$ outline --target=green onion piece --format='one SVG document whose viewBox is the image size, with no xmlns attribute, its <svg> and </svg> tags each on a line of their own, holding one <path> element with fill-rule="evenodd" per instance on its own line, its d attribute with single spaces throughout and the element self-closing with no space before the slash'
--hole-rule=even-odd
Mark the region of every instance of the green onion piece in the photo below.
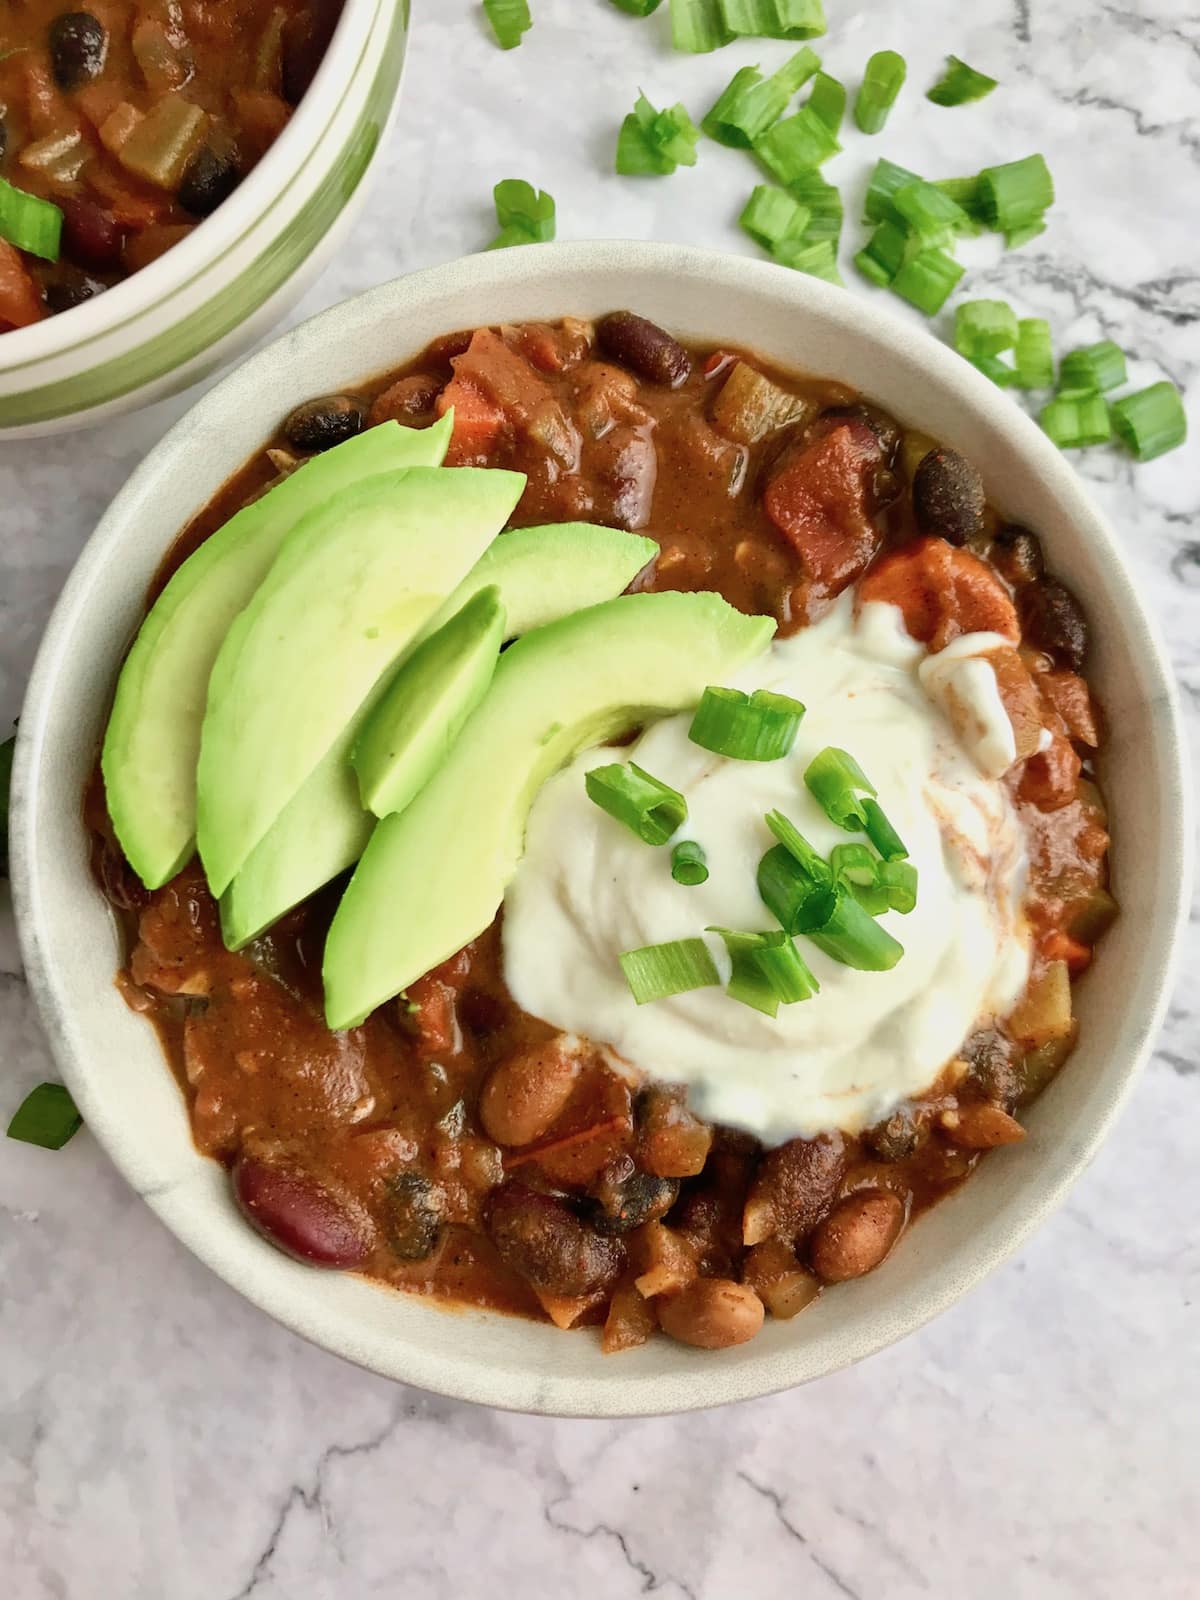
<svg viewBox="0 0 1200 1600">
<path fill-rule="evenodd" d="M 1083 447 L 1107 442 L 1112 436 L 1112 423 L 1106 403 L 1101 395 L 1089 395 L 1076 398 L 1057 398 L 1044 407 L 1040 414 L 1041 426 L 1053 443 L 1063 449 Z"/>
<path fill-rule="evenodd" d="M 880 288 L 891 284 L 904 264 L 916 250 L 908 233 L 898 223 L 886 221 L 879 224 L 865 246 L 854 257 L 855 263 L 861 273 Z"/>
<path fill-rule="evenodd" d="M 837 264 L 836 244 L 831 240 L 813 240 L 807 235 L 802 241 L 782 241 L 772 252 L 774 258 L 779 264 L 840 286 L 843 282 Z"/>
<path fill-rule="evenodd" d="M 1112 340 L 1104 340 L 1092 345 L 1074 350 L 1063 357 L 1060 368 L 1059 389 L 1062 394 L 1083 394 L 1102 393 L 1123 385 L 1127 380 L 1125 355 Z"/>
<path fill-rule="evenodd" d="M 748 148 L 780 119 L 793 95 L 820 68 L 820 57 L 806 46 L 791 57 L 776 73 L 765 79 L 757 67 L 741 67 L 702 122 L 703 131 L 717 142 L 730 147 Z"/>
<path fill-rule="evenodd" d="M 830 241 L 836 246 L 840 239 L 844 216 L 843 205 L 839 191 L 823 177 L 817 168 L 808 168 L 788 182 L 788 191 L 811 212 L 805 238 L 813 243 Z"/>
<path fill-rule="evenodd" d="M 826 954 L 834 960 L 858 970 L 883 971 L 892 969 L 904 954 L 903 946 L 886 931 L 858 902 L 853 896 L 842 893 L 836 897 L 834 909 L 825 924 L 808 932 L 807 936 Z"/>
<path fill-rule="evenodd" d="M 490 23 L 498 43 L 505 50 L 512 49 L 520 44 L 522 36 L 533 24 L 527 0 L 482 0 L 484 11 Z"/>
<path fill-rule="evenodd" d="M 969 219 L 971 234 L 977 234 L 985 223 L 981 178 L 976 176 L 936 180 L 934 186 L 956 203 Z"/>
<path fill-rule="evenodd" d="M 721 936 L 730 957 L 732 972 L 727 991 L 730 997 L 774 1017 L 780 1004 L 792 1004 L 808 999 L 819 991 L 819 984 L 799 953 L 791 937 L 781 930 L 765 932 L 742 932 L 721 927 L 711 927 L 705 931 Z"/>
<path fill-rule="evenodd" d="M 854 107 L 854 116 L 857 127 L 865 134 L 877 134 L 884 127 L 891 109 L 905 81 L 907 70 L 905 59 L 894 51 L 886 50 L 874 53 L 868 61 Z"/>
<path fill-rule="evenodd" d="M 53 1150 L 61 1149 L 82 1126 L 82 1119 L 68 1091 L 62 1084 L 43 1082 L 33 1089 L 21 1104 L 8 1125 L 7 1137 Z"/>
<path fill-rule="evenodd" d="M 798 201 L 787 191 L 767 185 L 757 185 L 739 218 L 740 226 L 768 251 L 783 241 L 802 238 L 811 216 L 809 209 Z"/>
<path fill-rule="evenodd" d="M 556 228 L 556 208 L 554 199 L 545 191 L 539 191 L 523 179 L 505 179 L 495 185 L 493 192 L 496 213 L 500 231 L 487 248 L 491 249 L 554 240 Z"/>
<path fill-rule="evenodd" d="M 866 818 L 860 796 L 875 796 L 876 790 L 854 758 L 847 752 L 836 747 L 825 747 L 810 763 L 804 773 L 805 784 L 831 821 L 848 831 L 865 831 Z"/>
<path fill-rule="evenodd" d="M 844 115 L 847 98 L 846 88 L 840 81 L 822 71 L 815 76 L 807 104 L 835 136 L 839 133 Z"/>
<path fill-rule="evenodd" d="M 781 843 L 768 850 L 761 859 L 757 871 L 757 885 L 761 899 L 787 933 L 792 936 L 825 926 L 833 915 L 838 892 L 827 865 L 821 861 L 822 876 L 818 878 L 805 869 L 786 845 Z"/>
<path fill-rule="evenodd" d="M 663 0 L 612 0 L 613 4 L 623 11 L 631 15 L 642 17 L 648 16 L 657 10 Z"/>
<path fill-rule="evenodd" d="M 57 206 L 18 188 L 0 178 L 0 237 L 19 249 L 50 261 L 56 261 L 59 257 L 63 215 Z"/>
<path fill-rule="evenodd" d="M 870 796 L 862 800 L 862 808 L 865 818 L 865 830 L 869 839 L 885 862 L 889 863 L 908 857 L 907 848 L 879 805 L 872 791 Z"/>
<path fill-rule="evenodd" d="M 618 137 L 615 167 L 619 175 L 669 175 L 680 165 L 695 166 L 699 132 L 682 103 L 659 111 L 640 93 L 634 109 L 624 120 Z"/>
<path fill-rule="evenodd" d="M 694 715 L 688 736 L 692 742 L 727 758 L 748 761 L 772 761 L 780 759 L 791 751 L 806 708 L 801 703 L 787 696 L 759 689 L 748 695 L 735 689 L 711 686 L 706 688 Z"/>
<path fill-rule="evenodd" d="M 943 306 L 964 274 L 965 268 L 940 248 L 927 248 L 916 255 L 901 268 L 890 286 L 894 291 L 929 316 L 936 314 Z"/>
<path fill-rule="evenodd" d="M 903 226 L 924 245 L 949 244 L 959 234 L 972 231 L 972 220 L 952 199 L 934 185 L 920 178 L 896 191 L 891 203 Z"/>
<path fill-rule="evenodd" d="M 15 747 L 15 738 L 11 737 L 0 744 L 0 876 L 7 877 L 9 868 L 8 829 L 11 774 Z"/>
<path fill-rule="evenodd" d="M 799 831 L 785 814 L 774 809 L 764 817 L 769 829 L 793 860 L 812 881 L 825 884 L 831 880 L 831 872 L 828 864 L 816 849 Z"/>
<path fill-rule="evenodd" d="M 864 220 L 877 223 L 891 221 L 901 225 L 902 220 L 895 210 L 893 202 L 896 194 L 910 184 L 921 181 L 918 175 L 882 157 L 874 168 L 867 190 L 864 207 Z"/>
<path fill-rule="evenodd" d="M 949 55 L 947 59 L 948 64 L 943 76 L 927 93 L 926 98 L 939 106 L 953 107 L 982 99 L 992 92 L 998 85 L 996 80 L 972 68 L 955 55 Z"/>
<path fill-rule="evenodd" d="M 970 359 L 973 366 L 999 387 L 1010 387 L 1016 382 L 1016 369 L 997 356 L 981 354 Z"/>
<path fill-rule="evenodd" d="M 1044 212 L 1053 204 L 1055 196 L 1053 181 L 1043 156 L 1036 154 L 1018 161 L 985 169 L 979 174 L 981 203 L 986 220 L 991 227 L 1008 235 L 1042 222 Z M 1012 241 L 1008 239 L 1009 248 L 1016 248 Z"/>
<path fill-rule="evenodd" d="M 1054 381 L 1054 365 L 1050 326 L 1044 318 L 1029 318 L 1019 320 L 1015 356 L 1015 370 L 1014 381 L 1017 387 L 1024 389 L 1050 388 Z"/>
<path fill-rule="evenodd" d="M 838 139 L 808 105 L 794 115 L 778 122 L 753 144 L 755 152 L 766 167 L 779 181 L 787 185 L 813 167 L 818 167 L 841 149 Z"/>
<path fill-rule="evenodd" d="M 830 865 L 836 882 L 842 883 L 870 915 L 877 916 L 886 911 L 889 905 L 887 892 L 879 882 L 879 869 L 884 865 L 866 844 L 849 843 L 836 845 L 830 855 Z"/>
<path fill-rule="evenodd" d="M 826 33 L 826 21 L 822 0 L 720 0 L 722 19 L 727 30 L 734 36 L 752 36 L 791 40 L 812 38 Z"/>
<path fill-rule="evenodd" d="M 671 875 L 674 881 L 685 886 L 697 886 L 707 881 L 709 875 L 704 849 L 696 841 L 686 840 L 680 842 L 673 847 L 671 859 Z"/>
<path fill-rule="evenodd" d="M 683 795 L 631 762 L 613 764 L 591 769 L 585 776 L 586 792 L 591 800 L 632 831 L 647 844 L 657 846 L 665 843 L 687 818 L 687 804 Z"/>
<path fill-rule="evenodd" d="M 957 351 L 969 360 L 982 356 L 995 356 L 1014 347 L 1018 337 L 1018 320 L 1012 308 L 1005 301 L 986 299 L 961 302 L 956 308 L 954 344 Z"/>
<path fill-rule="evenodd" d="M 878 870 L 878 884 L 887 896 L 890 909 L 902 914 L 909 914 L 915 907 L 917 898 L 918 878 L 917 868 L 907 860 L 880 862 Z"/>
<path fill-rule="evenodd" d="M 618 959 L 630 990 L 639 1005 L 676 994 L 711 986 L 719 986 L 721 979 L 712 956 L 703 940 L 697 937 L 648 946 L 622 953 Z"/>
<path fill-rule="evenodd" d="M 1187 437 L 1187 419 L 1179 392 L 1171 382 L 1163 380 L 1113 403 L 1111 407 L 1112 421 L 1119 437 L 1141 462 L 1151 460 L 1179 446 Z"/>
<path fill-rule="evenodd" d="M 1006 231 L 1004 235 L 1006 249 L 1013 250 L 1017 249 L 1036 238 L 1046 231 L 1046 223 L 1041 217 L 1028 223 Z"/>
<path fill-rule="evenodd" d="M 720 0 L 670 0 L 670 12 L 673 48 L 690 53 L 708 53 L 729 43 L 733 36 L 724 24 Z"/>
</svg>

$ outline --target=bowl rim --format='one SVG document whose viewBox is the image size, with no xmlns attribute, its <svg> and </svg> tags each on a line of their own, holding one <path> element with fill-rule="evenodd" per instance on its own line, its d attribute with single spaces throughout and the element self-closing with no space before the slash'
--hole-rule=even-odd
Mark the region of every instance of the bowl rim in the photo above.
<svg viewBox="0 0 1200 1600">
<path fill-rule="evenodd" d="M 28 983 L 57 1062 L 97 1140 L 133 1184 L 134 1148 L 77 1061 L 55 985 L 51 954 L 55 913 L 41 899 L 35 862 L 39 824 L 40 760 L 48 722 L 54 715 L 59 658 L 70 650 L 72 623 L 100 571 L 118 555 L 130 527 L 128 510 L 198 432 L 220 427 L 228 394 L 243 383 L 269 394 L 268 376 L 279 343 L 297 348 L 335 346 L 343 329 L 388 316 L 413 298 L 434 301 L 542 280 L 549 299 L 557 278 L 583 272 L 650 273 L 668 281 L 690 275 L 715 296 L 725 287 L 789 300 L 798 312 L 897 352 L 916 344 L 923 372 L 952 399 L 965 402 L 1013 446 L 1097 545 L 1105 568 L 1130 598 L 1133 613 L 1117 625 L 1144 646 L 1152 703 L 1162 706 L 1162 762 L 1170 793 L 1155 853 L 1179 864 L 1172 903 L 1161 906 L 1147 938 L 1158 958 L 1132 1051 L 1105 1104 L 1045 1151 L 1034 1182 L 1025 1186 L 1021 1210 L 956 1272 L 930 1270 L 927 1291 L 892 1315 L 850 1328 L 820 1372 L 797 1372 L 799 1346 L 792 1345 L 755 1367 L 728 1366 L 707 1389 L 694 1365 L 664 1381 L 653 1396 L 599 1374 L 585 1378 L 480 1370 L 426 1348 L 397 1364 L 355 1348 L 314 1296 L 262 1282 L 220 1248 L 219 1229 L 194 1223 L 168 1192 L 143 1194 L 160 1219 L 225 1281 L 289 1329 L 331 1351 L 390 1377 L 447 1396 L 514 1410 L 566 1416 L 658 1415 L 773 1394 L 843 1368 L 913 1333 L 963 1296 L 1020 1247 L 1060 1203 L 1095 1155 L 1127 1101 L 1164 1017 L 1179 959 L 1180 934 L 1187 918 L 1193 847 L 1191 782 L 1176 686 L 1156 625 L 1137 594 L 1115 536 L 1068 462 L 1024 412 L 949 348 L 895 314 L 836 287 L 756 260 L 688 246 L 636 241 L 590 241 L 471 256 L 391 281 L 327 309 L 267 345 L 230 373 L 179 420 L 132 474 L 91 536 L 64 587 L 39 647 L 22 712 L 14 764 L 10 831 L 13 902 Z"/>
<path fill-rule="evenodd" d="M 90 348 L 103 339 L 130 332 L 142 316 L 177 293 L 197 286 L 207 273 L 215 271 L 234 244 L 257 226 L 294 179 L 321 150 L 321 138 L 338 95 L 363 70 L 374 65 L 363 50 L 381 7 L 407 7 L 410 0 L 345 0 L 336 28 L 315 77 L 279 136 L 239 186 L 209 217 L 200 219 L 191 233 L 149 264 L 113 285 L 106 293 L 56 315 L 0 335 L 0 376 L 9 377 L 35 370 L 50 360 L 77 355 L 86 367 Z"/>
</svg>

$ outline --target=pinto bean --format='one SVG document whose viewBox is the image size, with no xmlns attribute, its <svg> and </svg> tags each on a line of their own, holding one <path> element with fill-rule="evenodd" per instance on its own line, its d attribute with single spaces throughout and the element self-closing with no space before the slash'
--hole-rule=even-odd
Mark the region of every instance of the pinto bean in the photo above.
<svg viewBox="0 0 1200 1600">
<path fill-rule="evenodd" d="M 618 1277 L 625 1261 L 625 1248 L 618 1240 L 602 1237 L 580 1220 L 563 1199 L 535 1191 L 520 1183 L 510 1182 L 494 1193 L 487 1218 L 488 1231 L 503 1261 L 540 1292 L 561 1296 L 581 1296 L 608 1285 Z"/>
<path fill-rule="evenodd" d="M 764 1319 L 763 1303 L 749 1286 L 722 1278 L 700 1278 L 687 1288 L 659 1303 L 658 1312 L 661 1328 L 674 1340 L 703 1349 L 723 1349 L 746 1342 L 760 1332 Z"/>
<path fill-rule="evenodd" d="M 953 545 L 961 546 L 979 538 L 984 530 L 985 496 L 982 480 L 974 466 L 958 453 L 945 447 L 935 447 L 921 461 L 913 478 L 912 495 L 915 518 L 921 533 L 944 538 Z"/>
<path fill-rule="evenodd" d="M 283 424 L 284 435 L 294 448 L 307 452 L 320 452 L 345 441 L 363 430 L 366 420 L 366 409 L 362 401 L 353 396 L 338 394 L 312 399 L 294 408 Z"/>
<path fill-rule="evenodd" d="M 1048 577 L 1026 589 L 1021 596 L 1020 614 L 1026 642 L 1048 654 L 1059 664 L 1077 673 L 1082 669 L 1088 649 L 1088 625 L 1081 606 L 1069 589 L 1057 579 Z"/>
<path fill-rule="evenodd" d="M 992 563 L 1005 579 L 1016 588 L 1033 582 L 1042 576 L 1044 565 L 1040 543 L 1036 535 L 1020 525 L 1006 524 L 997 531 L 993 542 Z"/>
<path fill-rule="evenodd" d="M 662 328 L 635 313 L 623 310 L 604 316 L 597 325 L 597 342 L 603 352 L 646 380 L 672 388 L 680 387 L 692 373 L 691 359 L 686 350 Z"/>
<path fill-rule="evenodd" d="M 517 1147 L 530 1144 L 547 1132 L 564 1108 L 574 1088 L 579 1070 L 578 1060 L 565 1052 L 559 1039 L 553 1039 L 542 1044 L 528 1046 L 502 1059 L 492 1068 L 483 1085 L 478 1104 L 479 1119 L 486 1133 L 500 1145 Z"/>
<path fill-rule="evenodd" d="M 235 1164 L 232 1174 L 234 1196 L 240 1210 L 257 1232 L 285 1253 L 314 1266 L 336 1269 L 349 1269 L 362 1266 L 369 1256 L 372 1242 L 367 1221 L 342 1202 L 308 1173 L 243 1154 Z"/>
<path fill-rule="evenodd" d="M 743 1242 L 750 1246 L 777 1235 L 794 1243 L 810 1232 L 835 1197 L 845 1169 L 845 1152 L 839 1135 L 811 1140 L 796 1139 L 767 1153 L 751 1186 L 743 1216 Z"/>
<path fill-rule="evenodd" d="M 824 1282 L 835 1283 L 859 1277 L 874 1269 L 885 1259 L 899 1236 L 905 1222 L 905 1208 L 901 1197 L 889 1190 L 861 1190 L 840 1201 L 816 1228 L 810 1245 L 810 1257 L 813 1268 Z"/>
<path fill-rule="evenodd" d="M 961 1103 L 955 1111 L 946 1113 L 942 1120 L 943 1131 L 950 1142 L 964 1149 L 981 1150 L 995 1148 L 1024 1140 L 1025 1130 L 1021 1124 L 998 1105 L 984 1101 Z"/>
</svg>

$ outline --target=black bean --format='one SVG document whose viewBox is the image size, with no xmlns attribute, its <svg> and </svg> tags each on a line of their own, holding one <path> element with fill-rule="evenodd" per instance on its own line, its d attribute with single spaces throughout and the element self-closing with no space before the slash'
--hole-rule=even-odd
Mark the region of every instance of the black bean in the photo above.
<svg viewBox="0 0 1200 1600">
<path fill-rule="evenodd" d="M 674 1203 L 679 1193 L 679 1180 L 658 1177 L 639 1170 L 628 1157 L 622 1157 L 607 1166 L 591 1186 L 592 1205 L 588 1213 L 593 1227 L 603 1235 L 620 1236 L 647 1222 L 662 1217 Z"/>
<path fill-rule="evenodd" d="M 283 431 L 289 443 L 299 450 L 307 452 L 319 452 L 330 448 L 359 433 L 365 425 L 367 409 L 363 401 L 349 395 L 331 395 L 310 400 L 296 407 L 288 416 L 283 426 Z"/>
<path fill-rule="evenodd" d="M 1001 1105 L 1014 1105 L 1020 1093 L 1020 1076 L 1018 1068 L 1012 1057 L 1013 1046 L 1002 1034 L 993 1029 L 984 1029 L 972 1036 L 963 1047 L 963 1057 L 969 1064 L 969 1072 L 963 1082 L 969 1099 L 972 1088 L 981 1097 Z"/>
<path fill-rule="evenodd" d="M 1049 655 L 1060 665 L 1078 673 L 1082 667 L 1088 650 L 1088 625 L 1079 603 L 1069 589 L 1055 578 L 1047 577 L 1025 588 L 1020 597 L 1020 614 L 1025 641 Z"/>
<path fill-rule="evenodd" d="M 1040 543 L 1036 535 L 1020 525 L 1006 524 L 999 529 L 995 536 L 991 559 L 995 567 L 1006 580 L 1016 588 L 1042 577 L 1044 566 Z"/>
<path fill-rule="evenodd" d="M 579 1219 L 563 1199 L 532 1190 L 519 1183 L 508 1183 L 494 1193 L 488 1215 L 488 1231 L 503 1261 L 533 1286 L 545 1293 L 564 1296 L 580 1296 L 613 1282 L 624 1264 L 624 1247 L 618 1240 L 602 1236 Z"/>
<path fill-rule="evenodd" d="M 435 1249 L 440 1235 L 443 1216 L 444 1196 L 435 1184 L 418 1173 L 405 1171 L 397 1174 L 388 1181 L 385 1195 L 384 1228 L 394 1253 L 402 1260 L 419 1261 L 427 1259 Z"/>
<path fill-rule="evenodd" d="M 82 274 L 47 284 L 44 293 L 44 299 L 47 309 L 54 314 L 58 314 L 83 303 L 108 287 L 103 281 Z"/>
<path fill-rule="evenodd" d="M 882 1160 L 889 1162 L 899 1162 L 912 1156 L 923 1141 L 926 1130 L 915 1116 L 911 1107 L 905 1106 L 897 1109 L 887 1119 L 868 1130 L 865 1140 L 873 1152 Z"/>
<path fill-rule="evenodd" d="M 657 325 L 631 311 L 617 311 L 602 318 L 597 325 L 597 342 L 602 352 L 648 381 L 674 388 L 685 382 L 692 372 L 691 359 L 683 346 Z"/>
<path fill-rule="evenodd" d="M 982 481 L 976 469 L 957 452 L 938 446 L 922 459 L 913 477 L 912 492 L 914 513 L 921 533 L 940 536 L 952 544 L 961 546 L 980 537 L 984 528 L 985 496 Z"/>
<path fill-rule="evenodd" d="M 240 174 L 231 153 L 217 151 L 207 144 L 199 149 L 186 168 L 177 195 L 180 206 L 196 217 L 207 217 L 232 193 L 240 181 Z"/>
<path fill-rule="evenodd" d="M 879 441 L 886 462 L 890 465 L 895 459 L 902 437 L 900 427 L 889 415 L 871 405 L 857 403 L 827 407 L 819 415 L 816 423 L 847 421 L 863 422 L 870 428 Z"/>
<path fill-rule="evenodd" d="M 85 11 L 63 12 L 51 22 L 47 33 L 53 73 L 60 87 L 70 92 L 95 79 L 102 72 L 107 52 L 108 38 L 105 28 L 95 16 Z"/>
</svg>

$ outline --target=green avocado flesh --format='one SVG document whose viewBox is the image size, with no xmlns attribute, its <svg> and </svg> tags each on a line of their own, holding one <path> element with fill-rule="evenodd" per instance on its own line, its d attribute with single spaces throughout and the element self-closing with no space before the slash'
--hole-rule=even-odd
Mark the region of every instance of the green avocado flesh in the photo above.
<svg viewBox="0 0 1200 1600">
<path fill-rule="evenodd" d="M 327 941 L 323 970 L 328 1024 L 336 1030 L 352 1026 L 486 929 L 494 918 L 520 859 L 529 810 L 541 784 L 582 749 L 611 740 L 651 719 L 695 705 L 708 684 L 722 681 L 765 648 L 776 628 L 772 618 L 744 616 L 713 593 L 625 595 L 530 632 L 503 655 L 491 686 L 444 765 L 405 811 L 378 824 L 334 918 Z"/>
<path fill-rule="evenodd" d="M 437 467 L 445 455 L 451 431 L 446 419 L 429 430 L 404 429 L 392 422 L 372 429 L 308 461 L 213 533 L 177 570 L 146 617 L 122 669 L 103 746 L 102 763 L 108 809 L 124 854 L 145 885 L 153 890 L 166 882 L 189 860 L 195 846 L 197 765 L 207 689 L 212 667 L 231 624 L 253 596 L 295 525 L 316 507 L 372 476 L 410 466 Z"/>
<path fill-rule="evenodd" d="M 492 585 L 473 596 L 466 605 L 408 656 L 363 725 L 352 755 L 363 806 L 379 818 L 403 810 L 444 761 L 468 717 L 483 698 L 495 672 L 505 634 L 505 614 L 498 587 Z"/>
<path fill-rule="evenodd" d="M 228 949 L 240 949 L 289 910 L 360 859 L 376 820 L 363 809 L 351 756 L 365 721 L 379 701 L 373 695 L 366 712 L 353 720 L 248 857 L 221 900 L 222 933 Z M 447 601 L 434 623 L 443 623 L 483 588 L 497 586 L 507 619 L 504 636 L 514 636 L 620 594 L 657 552 L 653 540 L 599 525 L 575 523 L 517 529 L 499 536 Z"/>
<path fill-rule="evenodd" d="M 227 633 L 210 676 L 197 775 L 197 846 L 213 894 L 222 895 L 249 855 L 354 717 L 380 680 L 410 646 L 505 524 L 525 487 L 524 475 L 492 469 L 408 469 L 366 480 L 303 518 L 290 533 L 267 577 Z"/>
</svg>

